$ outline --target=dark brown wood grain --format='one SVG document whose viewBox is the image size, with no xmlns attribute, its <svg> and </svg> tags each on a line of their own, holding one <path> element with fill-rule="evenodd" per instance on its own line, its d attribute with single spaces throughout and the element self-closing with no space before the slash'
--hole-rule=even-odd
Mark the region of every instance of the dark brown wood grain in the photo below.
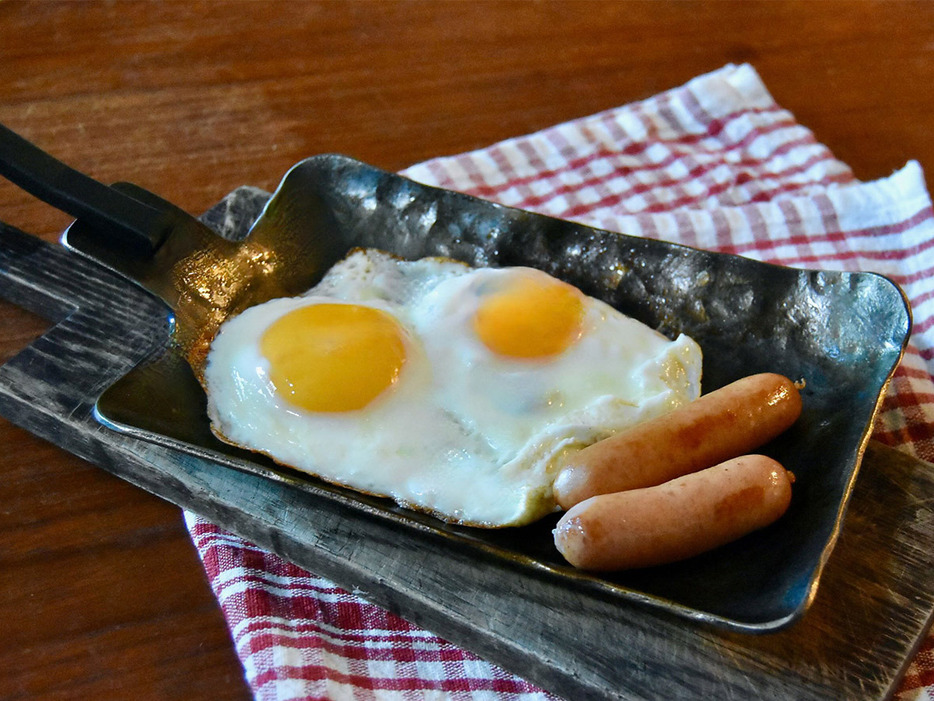
<svg viewBox="0 0 934 701">
<path fill-rule="evenodd" d="M 78 168 L 104 181 L 131 180 L 194 212 L 201 212 L 242 183 L 272 189 L 289 165 L 316 152 L 341 152 L 390 170 L 472 148 L 651 95 L 729 62 L 752 62 L 776 98 L 864 180 L 884 176 L 910 159 L 934 164 L 934 123 L 929 86 L 934 84 L 934 5 L 923 2 L 411 2 L 165 2 L 8 2 L 0 4 L 0 121 Z M 225 626 L 181 521 L 179 510 L 0 419 L 0 664 L 0 698 L 247 698 L 248 693 Z M 0 220 L 52 241 L 69 218 L 0 181 Z M 7 359 L 46 329 L 47 321 L 0 301 L 0 359 Z"/>
<path fill-rule="evenodd" d="M 730 633 L 649 608 L 590 594 L 518 563 L 449 539 L 439 539 L 296 484 L 270 479 L 100 429 L 89 409 L 94 396 L 150 350 L 162 330 L 157 305 L 140 289 L 61 248 L 4 226 L 0 227 L 0 294 L 42 315 L 62 320 L 0 369 L 0 412 L 11 420 L 144 489 L 193 510 L 259 544 L 569 699 L 621 699 L 658 697 L 807 699 L 886 698 L 934 615 L 934 596 L 929 587 L 929 573 L 934 567 L 934 533 L 929 505 L 934 499 L 934 467 L 882 446 L 871 446 L 849 509 L 844 534 L 828 565 L 822 585 L 807 615 L 798 624 L 768 635 Z M 61 582 L 58 599 L 41 610 L 51 623 L 71 612 L 72 591 L 85 586 Z M 103 592 L 84 592 L 83 601 L 109 604 L 120 620 L 127 614 Z M 144 550 L 159 558 L 158 538 Z M 226 202 L 214 213 L 244 208 Z M 157 657 L 156 682 L 175 679 L 159 672 Z M 116 566 L 133 567 L 133 558 L 125 557 Z M 47 568 L 60 580 L 57 561 Z M 39 580 L 39 573 L 27 572 L 27 581 Z M 314 514 L 314 519 L 293 518 L 298 513 Z M 143 571 L 149 582 L 158 569 Z M 106 625 L 114 612 L 101 611 Z M 161 605 L 171 612 L 175 599 Z"/>
</svg>

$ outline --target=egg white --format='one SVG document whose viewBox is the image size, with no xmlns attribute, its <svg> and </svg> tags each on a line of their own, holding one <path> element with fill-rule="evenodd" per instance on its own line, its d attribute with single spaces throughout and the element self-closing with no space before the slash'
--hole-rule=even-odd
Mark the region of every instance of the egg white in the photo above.
<svg viewBox="0 0 934 701">
<path fill-rule="evenodd" d="M 454 261 L 431 259 L 407 262 L 375 250 L 357 251 L 330 270 L 321 282 L 304 296 L 259 304 L 225 323 L 212 344 L 204 374 L 212 429 L 225 441 L 266 454 L 278 462 L 363 492 L 387 496 L 399 503 L 453 522 L 485 527 L 520 525 L 536 520 L 556 509 L 551 487 L 563 456 L 623 428 L 694 400 L 700 393 L 701 353 L 696 343 L 684 335 L 673 341 L 595 299 L 586 298 L 584 331 L 579 341 L 554 360 L 530 362 L 500 357 L 488 350 L 472 332 L 470 321 L 486 278 L 511 274 L 509 269 L 474 269 Z M 269 364 L 260 351 L 261 334 L 280 316 L 302 305 L 339 301 L 364 304 L 393 314 L 407 330 L 407 359 L 397 383 L 365 408 L 354 412 L 319 413 L 302 410 L 278 395 L 269 380 Z"/>
</svg>

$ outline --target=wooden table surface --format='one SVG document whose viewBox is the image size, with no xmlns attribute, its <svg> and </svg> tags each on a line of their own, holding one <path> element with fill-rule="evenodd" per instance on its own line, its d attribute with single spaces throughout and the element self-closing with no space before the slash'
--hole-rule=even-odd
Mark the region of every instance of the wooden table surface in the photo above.
<svg viewBox="0 0 934 701">
<path fill-rule="evenodd" d="M 934 169 L 934 4 L 922 2 L 320 2 L 8 2 L 0 3 L 0 121 L 77 168 L 105 182 L 129 179 L 198 214 L 241 183 L 272 189 L 289 166 L 307 155 L 337 151 L 393 171 L 436 155 L 461 152 L 651 95 L 730 62 L 750 62 L 776 97 L 863 179 L 883 177 L 913 158 Z M 239 661 L 178 510 L 0 419 L 0 698 L 249 699 Z M 0 185 L 0 220 L 53 241 L 70 219 L 3 181 Z M 14 354 L 47 329 L 47 322 L 0 300 L 0 362 Z"/>
</svg>

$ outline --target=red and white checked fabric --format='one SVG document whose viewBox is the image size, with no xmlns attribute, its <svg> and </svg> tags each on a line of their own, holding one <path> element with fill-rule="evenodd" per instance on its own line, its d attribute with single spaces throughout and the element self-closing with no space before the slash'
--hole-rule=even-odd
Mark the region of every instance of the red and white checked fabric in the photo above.
<svg viewBox="0 0 934 701">
<path fill-rule="evenodd" d="M 416 180 L 613 231 L 668 240 L 791 266 L 880 272 L 900 283 L 911 302 L 915 323 L 911 345 L 887 393 L 873 438 L 929 460 L 934 459 L 934 216 L 920 166 L 913 162 L 882 180 L 863 183 L 787 111 L 777 105 L 750 65 L 729 66 L 649 99 L 576 120 L 466 154 L 435 159 L 409 168 L 403 174 Z M 188 526 L 225 615 L 252 690 L 258 699 L 549 699 L 550 695 L 492 665 L 193 515 L 186 514 Z M 912 662 L 899 693 L 900 698 L 934 701 L 934 636 Z"/>
</svg>

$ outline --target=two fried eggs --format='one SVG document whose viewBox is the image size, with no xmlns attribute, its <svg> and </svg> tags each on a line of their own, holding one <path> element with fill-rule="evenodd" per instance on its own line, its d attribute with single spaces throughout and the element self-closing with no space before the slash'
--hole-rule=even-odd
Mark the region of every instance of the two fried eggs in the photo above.
<svg viewBox="0 0 934 701">
<path fill-rule="evenodd" d="M 447 259 L 402 260 L 370 248 L 356 251 L 332 268 L 318 285 L 300 297 L 276 299 L 253 307 L 224 323 L 213 341 L 204 374 L 212 429 L 223 441 L 265 454 L 277 462 L 362 492 L 390 497 L 400 504 L 453 522 L 485 528 L 528 524 L 557 509 L 551 487 L 565 456 L 617 431 L 696 399 L 700 392 L 701 352 L 695 341 L 682 334 L 674 341 L 546 273 L 530 268 L 475 268 Z"/>
</svg>

